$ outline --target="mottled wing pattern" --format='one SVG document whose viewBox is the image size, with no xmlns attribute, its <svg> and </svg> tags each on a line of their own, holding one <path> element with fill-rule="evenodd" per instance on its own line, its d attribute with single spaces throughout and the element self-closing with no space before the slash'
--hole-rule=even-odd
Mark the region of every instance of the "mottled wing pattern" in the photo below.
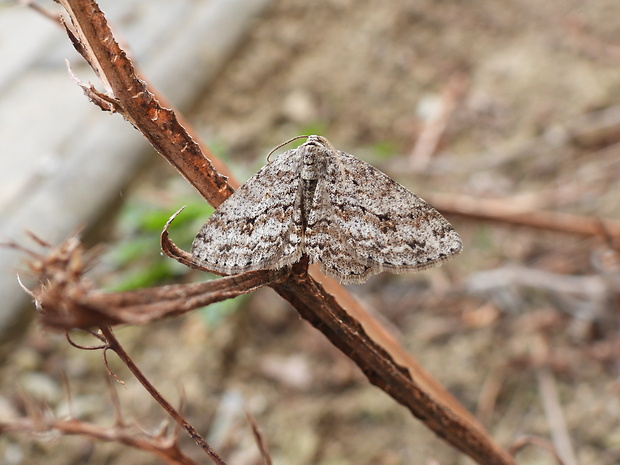
<svg viewBox="0 0 620 465">
<path fill-rule="evenodd" d="M 300 183 L 301 159 L 297 150 L 288 150 L 266 165 L 217 208 L 198 233 L 192 244 L 191 253 L 199 264 L 215 272 L 229 275 L 260 269 L 277 269 L 296 262 L 301 258 L 302 252 L 301 187 Z"/>
<path fill-rule="evenodd" d="M 416 271 L 433 266 L 459 253 L 462 247 L 461 239 L 453 228 L 434 208 L 380 171 L 346 152 L 326 150 L 326 174 L 318 180 L 315 201 L 308 215 L 308 226 L 306 232 L 306 250 L 311 259 L 321 263 L 323 272 L 345 283 L 359 283 L 371 275 L 383 271 L 398 273 Z"/>
</svg>

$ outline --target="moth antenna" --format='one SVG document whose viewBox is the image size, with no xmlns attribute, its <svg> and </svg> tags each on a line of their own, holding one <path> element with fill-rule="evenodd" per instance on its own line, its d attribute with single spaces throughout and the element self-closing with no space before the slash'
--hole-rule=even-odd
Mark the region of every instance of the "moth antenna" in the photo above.
<svg viewBox="0 0 620 465">
<path fill-rule="evenodd" d="M 313 136 L 320 140 L 321 143 L 325 146 L 331 151 L 337 153 L 337 151 L 332 145 L 329 141 L 329 140 L 324 137 L 320 136 Z"/>
<path fill-rule="evenodd" d="M 270 162 L 270 157 L 274 152 L 292 142 L 299 139 L 303 138 L 307 138 L 310 136 L 306 135 L 300 135 L 292 138 L 283 143 L 280 144 L 271 150 L 268 154 L 266 158 L 267 162 Z"/>
</svg>

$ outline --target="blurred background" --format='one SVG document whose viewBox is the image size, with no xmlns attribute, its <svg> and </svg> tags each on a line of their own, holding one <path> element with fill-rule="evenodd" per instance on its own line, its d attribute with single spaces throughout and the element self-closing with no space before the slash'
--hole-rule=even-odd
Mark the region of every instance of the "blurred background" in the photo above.
<svg viewBox="0 0 620 465">
<path fill-rule="evenodd" d="M 323 134 L 335 146 L 369 162 L 441 209 L 464 239 L 464 253 L 441 267 L 413 275 L 381 274 L 348 289 L 391 330 L 412 355 L 485 425 L 504 447 L 523 435 L 537 435 L 556 442 L 566 463 L 611 465 L 620 462 L 619 304 L 620 138 L 620 34 L 617 27 L 620 5 L 616 0 L 477 1 L 231 0 L 106 0 L 99 3 L 144 77 L 186 117 L 203 140 L 243 182 L 260 168 L 271 148 L 298 134 Z M 65 58 L 78 78 L 100 85 L 71 47 L 62 29 L 38 12 L 11 2 L 2 2 L 0 10 L 0 238 L 29 246 L 26 228 L 56 245 L 82 225 L 87 243 L 104 245 L 105 251 L 92 275 L 99 288 L 115 290 L 208 279 L 160 256 L 159 234 L 167 218 L 182 205 L 189 205 L 172 228 L 172 239 L 185 249 L 212 210 L 118 115 L 106 115 L 90 104 L 67 73 Z M 230 463 L 261 463 L 243 409 L 256 417 L 276 463 L 319 464 L 472 464 L 430 432 L 385 394 L 368 384 L 357 368 L 268 288 L 262 291 L 147 327 L 118 328 L 117 334 L 140 367 L 174 405 L 184 398 L 187 417 Z M 22 394 L 45 400 L 56 416 L 68 413 L 64 374 L 69 380 L 74 416 L 98 424 L 113 425 L 114 415 L 101 354 L 70 348 L 63 335 L 45 333 L 36 325 L 34 308 L 16 282 L 21 254 L 7 248 L 0 250 L 0 291 L 5 306 L 0 309 L 0 422 L 27 414 Z M 0 435 L 0 462 L 8 464 L 155 463 L 150 454 L 82 437 Z M 118 389 L 123 415 L 152 432 L 166 417 L 125 369 L 111 356 L 110 365 L 127 386 Z M 553 231 L 492 220 L 506 212 L 571 215 L 569 224 L 600 218 L 611 220 L 597 235 L 575 234 L 560 225 Z M 455 213 L 462 198 L 475 211 L 491 204 L 490 221 Z M 550 456 L 532 447 L 519 456 L 521 463 L 552 464 Z M 183 436 L 184 449 L 198 460 L 207 461 Z M 58 13 L 52 1 L 38 4 Z"/>
</svg>

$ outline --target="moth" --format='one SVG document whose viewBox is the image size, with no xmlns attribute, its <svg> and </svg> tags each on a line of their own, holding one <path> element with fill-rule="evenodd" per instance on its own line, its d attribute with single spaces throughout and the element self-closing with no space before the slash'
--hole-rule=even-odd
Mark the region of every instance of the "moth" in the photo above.
<svg viewBox="0 0 620 465">
<path fill-rule="evenodd" d="M 337 150 L 323 137 L 311 134 L 303 145 L 283 153 L 268 163 L 216 209 L 195 237 L 190 252 L 197 263 L 215 272 L 228 275 L 261 269 L 277 269 L 296 263 L 305 254 L 311 263 L 320 263 L 322 272 L 346 284 L 363 282 L 371 275 L 384 271 L 399 273 L 418 271 L 438 264 L 458 254 L 462 248 L 462 242 L 458 234 L 443 216 L 425 201 L 371 165 L 345 152 Z"/>
</svg>

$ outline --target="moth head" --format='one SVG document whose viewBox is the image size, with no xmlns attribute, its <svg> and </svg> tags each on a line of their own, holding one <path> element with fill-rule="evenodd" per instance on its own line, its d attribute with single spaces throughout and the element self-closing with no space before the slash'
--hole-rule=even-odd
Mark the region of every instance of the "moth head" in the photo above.
<svg viewBox="0 0 620 465">
<path fill-rule="evenodd" d="M 277 146 L 270 151 L 266 158 L 269 163 L 270 157 L 274 152 L 283 147 L 294 141 L 300 139 L 305 138 L 308 140 L 302 146 L 317 146 L 322 148 L 326 148 L 330 150 L 335 150 L 328 140 L 322 136 L 314 135 L 300 135 L 292 138 Z"/>
</svg>

